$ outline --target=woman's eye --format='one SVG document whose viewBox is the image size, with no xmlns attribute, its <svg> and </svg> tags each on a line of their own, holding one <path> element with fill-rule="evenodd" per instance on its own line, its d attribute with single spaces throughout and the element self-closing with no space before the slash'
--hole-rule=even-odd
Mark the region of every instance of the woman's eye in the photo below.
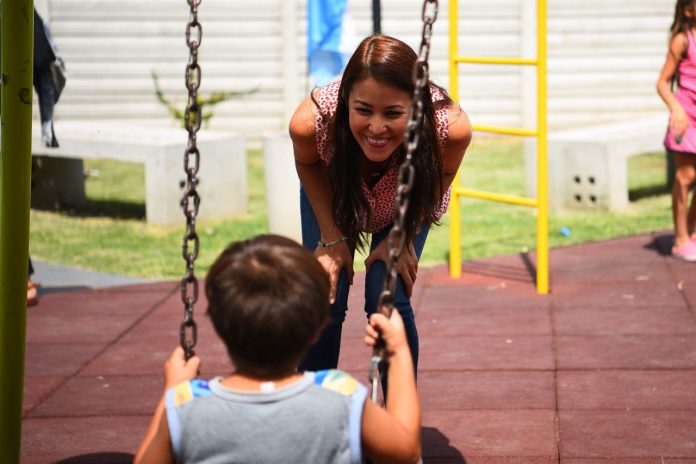
<svg viewBox="0 0 696 464">
<path fill-rule="evenodd" d="M 391 112 L 387 112 L 386 115 L 389 118 L 395 119 L 400 117 L 405 113 L 397 111 L 393 111 Z"/>
<path fill-rule="evenodd" d="M 356 112 L 363 115 L 370 114 L 370 110 L 366 108 L 356 108 Z"/>
</svg>

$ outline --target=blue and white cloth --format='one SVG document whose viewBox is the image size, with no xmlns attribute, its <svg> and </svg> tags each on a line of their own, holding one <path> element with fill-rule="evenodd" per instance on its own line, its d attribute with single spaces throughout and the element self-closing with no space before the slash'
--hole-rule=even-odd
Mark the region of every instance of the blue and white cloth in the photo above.
<svg viewBox="0 0 696 464">
<path fill-rule="evenodd" d="M 357 41 L 354 24 L 347 7 L 347 0 L 309 0 L 307 5 L 308 11 L 308 50 L 309 72 L 315 85 L 323 86 L 329 83 L 341 74 L 347 62 L 357 46 Z"/>
</svg>

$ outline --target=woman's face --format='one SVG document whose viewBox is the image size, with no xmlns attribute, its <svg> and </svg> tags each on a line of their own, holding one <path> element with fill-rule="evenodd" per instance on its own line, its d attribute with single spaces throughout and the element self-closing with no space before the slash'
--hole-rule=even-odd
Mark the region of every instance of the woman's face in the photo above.
<svg viewBox="0 0 696 464">
<path fill-rule="evenodd" d="M 693 25 L 694 18 L 696 17 L 696 0 L 692 0 L 690 1 L 685 3 L 684 8 L 684 13 L 686 17 L 692 24 Z"/>
<path fill-rule="evenodd" d="M 371 77 L 355 83 L 348 97 L 349 123 L 351 131 L 367 159 L 373 162 L 382 162 L 388 159 L 391 155 L 403 142 L 408 121 L 408 110 L 412 95 L 402 90 L 379 82 Z"/>
</svg>

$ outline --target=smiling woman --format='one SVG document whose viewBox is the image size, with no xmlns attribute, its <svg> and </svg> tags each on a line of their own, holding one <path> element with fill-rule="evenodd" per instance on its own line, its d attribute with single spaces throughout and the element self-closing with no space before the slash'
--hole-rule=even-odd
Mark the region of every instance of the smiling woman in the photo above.
<svg viewBox="0 0 696 464">
<path fill-rule="evenodd" d="M 362 41 L 349 61 L 341 80 L 315 90 L 299 106 L 290 123 L 296 165 L 302 188 L 300 192 L 303 244 L 312 250 L 329 275 L 331 284 L 332 317 L 330 322 L 301 365 L 303 369 L 313 370 L 337 367 L 342 325 L 346 313 L 349 286 L 352 282 L 354 252 L 366 245 L 367 233 L 372 235 L 366 262 L 365 311 L 369 314 L 375 311 L 384 280 L 388 250 L 386 238 L 394 218 L 399 166 L 405 157 L 405 136 L 409 116 L 408 111 L 414 91 L 413 70 L 418 55 L 407 45 L 394 37 L 374 35 Z M 440 220 L 449 202 L 450 185 L 471 139 L 471 129 L 467 116 L 442 88 L 430 83 L 422 93 L 424 119 L 418 144 L 412 155 L 415 176 L 404 227 L 407 244 L 398 263 L 398 274 L 395 301 L 405 325 L 409 344 L 415 367 L 418 359 L 418 339 L 410 299 L 418 268 L 418 262 L 430 228 Z"/>
<path fill-rule="evenodd" d="M 381 164 L 387 161 L 396 150 L 403 143 L 408 119 L 408 107 L 411 98 L 410 94 L 397 88 L 385 86 L 374 78 L 370 77 L 354 84 L 348 104 L 350 129 L 353 136 L 362 150 L 364 157 L 360 158 L 365 164 L 379 170 Z"/>
</svg>

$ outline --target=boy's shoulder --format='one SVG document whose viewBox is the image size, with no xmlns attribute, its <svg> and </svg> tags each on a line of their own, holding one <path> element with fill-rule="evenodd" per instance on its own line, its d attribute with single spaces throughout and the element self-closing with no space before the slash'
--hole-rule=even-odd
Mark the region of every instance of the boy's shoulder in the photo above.
<svg viewBox="0 0 696 464">
<path fill-rule="evenodd" d="M 334 392 L 346 397 L 363 396 L 366 392 L 366 387 L 359 382 L 353 377 L 347 373 L 336 369 L 324 370 L 314 372 L 313 384 L 323 389 Z M 168 401 L 170 405 L 177 407 L 181 406 L 195 399 L 211 396 L 212 392 L 209 380 L 194 379 L 182 382 L 167 391 Z"/>
<path fill-rule="evenodd" d="M 359 393 L 360 393 L 367 389 L 355 379 L 347 373 L 336 369 L 331 369 L 314 372 L 314 384 L 326 389 L 349 397 Z"/>
<path fill-rule="evenodd" d="M 209 396 L 212 394 L 208 381 L 199 379 L 194 379 L 179 383 L 179 384 L 168 391 L 168 393 L 171 397 L 172 404 L 175 406 L 180 406 L 194 399 Z"/>
</svg>

